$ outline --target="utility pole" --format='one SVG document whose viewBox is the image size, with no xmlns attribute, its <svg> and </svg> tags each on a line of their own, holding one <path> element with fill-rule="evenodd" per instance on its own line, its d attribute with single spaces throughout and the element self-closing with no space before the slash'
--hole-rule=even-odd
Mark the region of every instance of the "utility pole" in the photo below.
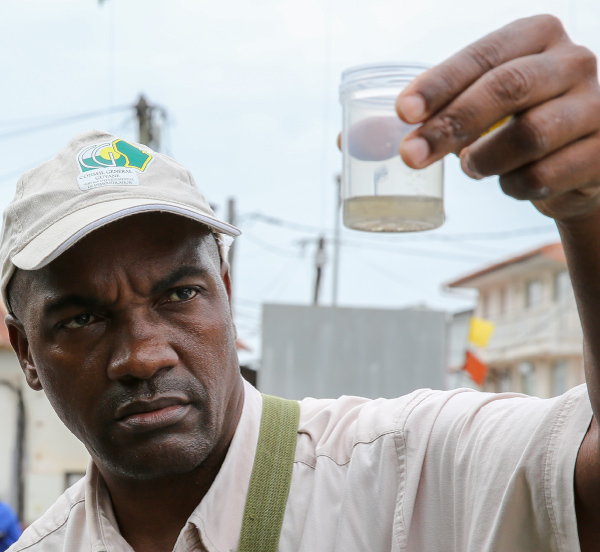
<svg viewBox="0 0 600 552">
<path fill-rule="evenodd" d="M 159 106 L 148 103 L 144 95 L 140 95 L 137 104 L 135 105 L 136 117 L 138 121 L 138 142 L 148 146 L 156 151 L 160 151 L 161 141 L 161 130 L 162 124 L 166 119 L 166 113 L 165 109 Z"/>
<path fill-rule="evenodd" d="M 334 237 L 334 244 L 333 262 L 332 275 L 333 279 L 332 286 L 332 306 L 337 306 L 338 298 L 339 263 L 340 239 L 340 227 L 341 199 L 342 195 L 341 184 L 341 175 L 339 174 L 335 176 L 336 188 L 335 216 Z"/>
<path fill-rule="evenodd" d="M 317 250 L 315 257 L 316 274 L 313 301 L 313 305 L 318 305 L 318 303 L 322 273 L 322 269 L 326 262 L 325 241 L 325 237 L 320 237 L 318 241 L 318 245 Z"/>
<path fill-rule="evenodd" d="M 136 111 L 136 115 L 138 122 L 138 142 L 145 145 L 150 145 L 151 137 L 151 108 L 148 104 L 144 96 L 140 95 L 138 102 L 135 107 Z"/>
<path fill-rule="evenodd" d="M 235 240 L 232 241 L 228 254 L 229 270 L 232 292 L 233 294 L 233 276 L 234 272 L 233 268 L 234 262 L 235 244 Z M 232 197 L 228 199 L 228 217 L 227 221 L 234 226 L 236 225 L 236 211 L 235 198 Z"/>
</svg>

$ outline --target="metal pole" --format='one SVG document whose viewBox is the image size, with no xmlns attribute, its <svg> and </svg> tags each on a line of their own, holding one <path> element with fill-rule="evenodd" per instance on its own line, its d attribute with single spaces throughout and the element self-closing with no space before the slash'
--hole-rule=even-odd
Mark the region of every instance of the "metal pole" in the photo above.
<svg viewBox="0 0 600 552">
<path fill-rule="evenodd" d="M 340 223 L 341 201 L 341 175 L 338 174 L 335 178 L 336 184 L 336 193 L 337 193 L 335 205 L 336 205 L 335 210 L 334 242 L 333 263 L 332 274 L 333 278 L 332 289 L 332 306 L 337 306 L 338 300 L 339 261 L 340 237 Z"/>
<path fill-rule="evenodd" d="M 320 290 L 321 279 L 322 273 L 322 269 L 326 262 L 325 243 L 325 237 L 320 237 L 318 241 L 318 246 L 315 258 L 316 273 L 313 302 L 313 305 L 318 305 L 318 301 Z"/>
<path fill-rule="evenodd" d="M 235 226 L 236 224 L 236 213 L 235 198 L 228 198 L 228 222 Z M 235 248 L 235 239 L 231 245 L 228 253 L 229 271 L 232 290 L 233 295 L 233 271 Z"/>
<path fill-rule="evenodd" d="M 140 95 L 138 102 L 135 107 L 136 111 L 136 115 L 138 122 L 139 133 L 138 138 L 139 143 L 146 145 L 151 146 L 152 137 L 151 126 L 151 108 L 143 95 Z"/>
</svg>

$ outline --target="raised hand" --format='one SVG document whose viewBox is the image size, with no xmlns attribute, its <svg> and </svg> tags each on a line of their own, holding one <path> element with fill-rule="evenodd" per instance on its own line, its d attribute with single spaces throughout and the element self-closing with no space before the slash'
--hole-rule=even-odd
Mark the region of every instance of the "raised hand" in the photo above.
<svg viewBox="0 0 600 552">
<path fill-rule="evenodd" d="M 541 212 L 560 221 L 571 221 L 595 211 L 600 203 L 600 93 L 595 56 L 587 49 L 572 43 L 559 20 L 553 16 L 542 15 L 516 21 L 470 45 L 446 61 L 416 78 L 398 97 L 397 110 L 401 119 L 408 123 L 424 123 L 400 144 L 400 153 L 407 164 L 414 168 L 422 168 L 450 153 L 460 154 L 463 171 L 474 179 L 500 174 L 500 183 L 505 193 L 518 199 L 530 199 Z M 505 124 L 483 136 L 488 128 L 510 116 Z"/>
</svg>

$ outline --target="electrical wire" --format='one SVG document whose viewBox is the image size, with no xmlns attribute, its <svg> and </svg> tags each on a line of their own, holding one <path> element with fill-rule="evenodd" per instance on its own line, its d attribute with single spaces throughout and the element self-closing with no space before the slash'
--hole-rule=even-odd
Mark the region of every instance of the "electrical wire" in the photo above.
<svg viewBox="0 0 600 552">
<path fill-rule="evenodd" d="M 422 289 L 418 287 L 412 282 L 381 264 L 374 261 L 363 254 L 359 253 L 360 257 L 365 260 L 366 265 L 379 275 L 383 275 L 396 284 L 400 284 L 422 295 L 432 295 L 431 291 Z"/>
<path fill-rule="evenodd" d="M 234 314 L 234 318 L 241 317 L 255 321 L 260 320 L 261 316 L 260 311 L 255 311 L 251 312 L 240 309 L 249 308 L 238 304 L 234 306 L 233 310 Z"/>
<path fill-rule="evenodd" d="M 285 256 L 291 258 L 298 259 L 299 255 L 297 252 L 274 245 L 267 242 L 246 231 L 245 230 L 244 236 L 252 243 L 271 253 L 280 255 Z"/>
<path fill-rule="evenodd" d="M 421 249 L 413 249 L 407 248 L 403 245 L 393 244 L 378 244 L 375 242 L 370 242 L 350 240 L 339 240 L 340 246 L 353 248 L 374 250 L 398 255 L 402 254 L 428 258 L 467 262 L 483 262 L 488 259 L 480 256 L 450 253 L 446 252 Z M 273 254 L 279 255 L 291 258 L 299 258 L 299 255 L 290 249 L 283 248 L 269 243 L 249 233 L 245 229 L 244 236 L 251 242 Z M 312 237 L 299 240 L 295 242 L 303 248 L 316 240 Z"/>
<path fill-rule="evenodd" d="M 11 171 L 0 176 L 0 183 L 20 176 L 31 168 L 35 167 L 48 160 L 48 157 L 46 157 L 34 163 L 31 163 L 19 169 Z"/>
<path fill-rule="evenodd" d="M 472 262 L 484 262 L 483 258 L 479 256 L 460 254 L 449 253 L 445 252 L 420 249 L 410 249 L 396 245 L 392 247 L 385 245 L 379 246 L 373 243 L 369 244 L 347 240 L 340 240 L 340 246 L 362 249 L 367 248 L 370 250 L 382 251 L 390 254 L 403 255 L 410 255 L 418 257 L 437 259 L 443 259 L 455 261 Z"/>
<path fill-rule="evenodd" d="M 257 308 L 261 308 L 262 307 L 262 303 L 258 301 L 243 298 L 237 297 L 235 299 L 235 303 L 239 303 L 243 304 Z"/>
<path fill-rule="evenodd" d="M 507 347 L 515 348 L 513 347 L 531 343 L 530 342 L 534 339 L 539 336 L 540 333 L 551 325 L 561 313 L 561 311 L 566 312 L 568 303 L 561 304 L 556 304 L 554 309 L 552 309 L 538 321 L 536 325 L 523 335 L 521 335 L 517 341 L 512 341 L 505 346 Z"/>
<path fill-rule="evenodd" d="M 127 109 L 132 109 L 132 105 L 124 105 L 96 110 L 64 117 L 60 119 L 53 120 L 49 122 L 18 129 L 2 132 L 0 132 L 0 141 L 5 140 L 26 134 L 49 129 L 86 119 L 123 111 Z"/>
<path fill-rule="evenodd" d="M 260 293 L 260 296 L 264 296 L 268 292 L 272 297 L 275 295 L 289 282 L 288 275 L 290 269 L 294 267 L 301 258 L 295 257 L 297 258 L 291 258 L 287 263 L 283 264 L 278 273 L 269 282 Z"/>
<path fill-rule="evenodd" d="M 238 216 L 238 224 L 241 225 L 247 221 L 257 221 L 277 226 L 288 228 L 296 231 L 313 233 L 314 232 L 333 232 L 333 229 L 322 229 L 316 226 L 308 225 L 285 220 L 280 218 L 256 212 L 252 212 L 248 213 L 245 213 Z"/>
<path fill-rule="evenodd" d="M 324 222 L 326 217 L 326 201 L 328 189 L 327 183 L 328 179 L 327 174 L 327 168 L 329 164 L 329 158 L 331 150 L 329 146 L 331 138 L 328 133 L 330 118 L 330 94 L 335 88 L 331 86 L 333 31 L 333 0 L 325 0 L 321 3 L 324 5 L 324 22 L 326 29 L 324 35 L 324 53 L 322 81 L 323 82 L 322 99 L 323 103 L 321 120 L 322 132 L 321 155 L 319 175 L 321 194 L 320 216 L 321 226 L 324 226 Z"/>
<path fill-rule="evenodd" d="M 469 241 L 515 239 L 523 236 L 540 234 L 557 231 L 555 225 L 543 225 L 545 226 L 528 227 L 519 229 L 487 232 L 461 232 L 449 234 L 436 233 L 432 234 L 409 234 L 403 235 L 399 234 L 391 239 L 385 237 L 379 234 L 372 234 L 379 241 L 384 241 L 398 243 L 398 238 L 405 238 L 411 241 Z M 290 221 L 276 217 L 257 212 L 242 213 L 238 219 L 238 223 L 241 227 L 245 221 L 258 221 L 263 223 L 282 227 L 299 232 L 316 233 L 333 233 L 335 229 L 329 228 L 321 228 L 316 226 Z"/>
</svg>

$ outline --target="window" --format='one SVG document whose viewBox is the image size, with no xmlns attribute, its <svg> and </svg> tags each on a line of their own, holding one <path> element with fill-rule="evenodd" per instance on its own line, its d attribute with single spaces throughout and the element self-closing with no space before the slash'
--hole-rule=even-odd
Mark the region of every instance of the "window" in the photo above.
<svg viewBox="0 0 600 552">
<path fill-rule="evenodd" d="M 567 270 L 564 270 L 555 274 L 554 287 L 554 299 L 556 303 L 562 304 L 566 303 L 568 299 L 571 294 L 571 284 L 568 272 Z"/>
<path fill-rule="evenodd" d="M 485 293 L 480 291 L 479 300 L 479 311 L 476 315 L 482 317 L 482 318 L 486 318 L 488 314 L 489 304 L 489 298 L 488 294 Z"/>
<path fill-rule="evenodd" d="M 69 472 L 65 474 L 65 489 L 69 488 L 70 487 L 76 483 L 76 482 L 85 477 L 85 472 Z"/>
<path fill-rule="evenodd" d="M 568 387 L 568 365 L 565 360 L 561 360 L 554 363 L 552 367 L 552 392 L 553 396 L 561 395 L 567 391 Z"/>
<path fill-rule="evenodd" d="M 543 292 L 542 282 L 539 280 L 532 280 L 527 283 L 526 292 L 526 308 L 533 308 L 541 305 L 542 301 L 542 290 Z"/>
<path fill-rule="evenodd" d="M 535 395 L 535 373 L 533 364 L 530 362 L 522 362 L 519 367 L 519 370 L 521 382 L 521 392 L 530 395 Z"/>
<path fill-rule="evenodd" d="M 498 384 L 498 392 L 507 392 L 511 391 L 511 374 L 509 369 L 505 369 L 499 373 Z"/>
<path fill-rule="evenodd" d="M 501 294 L 501 310 L 503 314 L 508 315 L 512 315 L 511 308 L 511 301 L 513 300 L 512 291 L 512 286 L 508 286 L 503 288 Z"/>
</svg>

